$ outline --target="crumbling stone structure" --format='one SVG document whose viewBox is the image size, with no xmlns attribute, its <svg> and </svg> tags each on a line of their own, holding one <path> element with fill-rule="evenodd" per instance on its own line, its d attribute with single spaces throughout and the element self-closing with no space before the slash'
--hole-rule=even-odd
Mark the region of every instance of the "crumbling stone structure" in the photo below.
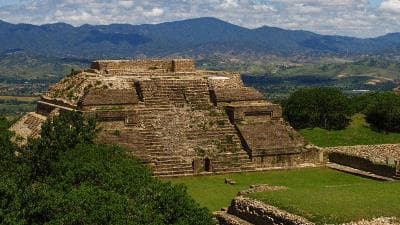
<svg viewBox="0 0 400 225">
<path fill-rule="evenodd" d="M 273 167 L 288 167 L 306 163 L 314 163 L 318 161 L 318 153 L 314 150 L 304 148 L 304 141 L 293 129 L 284 122 L 280 106 L 266 101 L 261 93 L 252 88 L 245 87 L 237 73 L 195 70 L 194 61 L 180 59 L 176 60 L 110 60 L 93 62 L 91 68 L 74 75 L 69 76 L 53 86 L 41 98 L 37 106 L 37 112 L 29 114 L 29 123 L 24 119 L 16 123 L 12 129 L 22 137 L 35 137 L 39 134 L 40 124 L 49 116 L 59 111 L 79 111 L 85 115 L 97 117 L 101 131 L 97 141 L 104 143 L 114 143 L 128 148 L 131 154 L 152 166 L 155 175 L 160 176 L 191 175 L 201 173 L 216 173 L 255 170 Z M 20 132 L 34 127 L 32 132 Z M 37 123 L 32 123 L 32 119 L 37 118 Z"/>
<path fill-rule="evenodd" d="M 301 216 L 290 213 L 284 210 L 255 199 L 243 196 L 239 196 L 233 199 L 227 211 L 220 211 L 214 212 L 214 216 L 220 225 L 294 225 L 316 225 L 314 223 Z M 381 217 L 379 218 L 375 218 L 371 220 L 363 220 L 342 224 L 340 225 L 400 225 L 399 220 L 394 217 Z"/>
</svg>

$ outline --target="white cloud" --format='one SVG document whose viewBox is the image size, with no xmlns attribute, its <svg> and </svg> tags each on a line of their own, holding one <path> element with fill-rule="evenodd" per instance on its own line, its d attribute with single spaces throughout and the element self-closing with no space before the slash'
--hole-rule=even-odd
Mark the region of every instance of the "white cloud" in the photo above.
<svg viewBox="0 0 400 225">
<path fill-rule="evenodd" d="M 393 13 L 400 13 L 400 0 L 386 0 L 382 2 L 379 8 L 383 11 Z"/>
<path fill-rule="evenodd" d="M 154 17 L 161 16 L 164 12 L 164 10 L 160 8 L 155 8 L 151 9 L 151 11 L 147 11 L 143 12 L 144 15 L 148 17 Z"/>
<path fill-rule="evenodd" d="M 393 32 L 400 31 L 400 0 L 383 0 L 381 4 L 371 7 L 370 0 L 200 0 L 87 0 L 29 0 L 0 7 L 0 19 L 15 23 L 21 22 L 38 24 L 58 22 L 64 22 L 76 25 L 81 25 L 86 23 L 93 24 L 128 23 L 134 24 L 155 23 L 201 17 L 215 17 L 243 26 L 253 28 L 265 25 L 293 29 L 303 29 L 326 34 L 336 34 L 366 37 L 381 35 L 387 32 Z"/>
</svg>

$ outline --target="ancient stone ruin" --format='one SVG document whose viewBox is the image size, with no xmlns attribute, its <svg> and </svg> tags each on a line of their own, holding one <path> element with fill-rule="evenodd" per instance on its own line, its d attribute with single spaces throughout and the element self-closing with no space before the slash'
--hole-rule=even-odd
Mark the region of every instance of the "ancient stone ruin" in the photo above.
<svg viewBox="0 0 400 225">
<path fill-rule="evenodd" d="M 265 100 L 261 93 L 250 87 L 245 87 L 237 73 L 195 70 L 194 61 L 180 59 L 178 60 L 107 60 L 93 62 L 91 68 L 76 74 L 72 74 L 50 88 L 38 103 L 36 112 L 27 114 L 11 128 L 24 140 L 29 137 L 39 137 L 41 124 L 50 116 L 55 115 L 60 111 L 78 111 L 87 116 L 96 116 L 102 129 L 97 141 L 104 143 L 114 143 L 128 148 L 132 154 L 151 166 L 156 176 L 172 176 L 243 171 L 251 171 L 274 167 L 289 167 L 318 162 L 319 156 L 315 150 L 305 148 L 302 137 L 283 121 L 281 107 Z"/>
</svg>

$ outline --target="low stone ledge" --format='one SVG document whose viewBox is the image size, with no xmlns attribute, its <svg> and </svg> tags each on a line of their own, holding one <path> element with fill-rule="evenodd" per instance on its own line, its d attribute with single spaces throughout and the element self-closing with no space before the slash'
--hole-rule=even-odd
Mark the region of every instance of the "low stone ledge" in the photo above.
<svg viewBox="0 0 400 225">
<path fill-rule="evenodd" d="M 227 212 L 249 222 L 256 225 L 313 225 L 315 224 L 300 216 L 289 213 L 285 211 L 264 203 L 260 201 L 240 196 L 232 200 L 231 206 L 229 208 Z"/>
<path fill-rule="evenodd" d="M 293 214 L 262 202 L 261 201 L 241 196 L 238 196 L 232 200 L 231 204 L 227 212 L 225 211 L 219 211 L 214 213 L 214 215 L 218 220 L 220 225 L 245 225 L 249 224 L 260 225 L 315 225 L 315 223 L 309 221 L 303 217 Z M 344 223 L 340 225 L 400 225 L 400 220 L 394 217 L 381 217 L 379 218 L 375 218 L 371 220 L 365 220 L 365 219 L 355 222 Z"/>
<path fill-rule="evenodd" d="M 329 153 L 335 152 L 338 153 L 345 153 L 345 154 L 367 159 L 376 163 L 380 163 L 381 164 L 386 163 L 389 161 L 396 161 L 394 160 L 400 161 L 400 144 L 382 144 L 380 145 L 366 145 L 346 146 L 330 147 L 322 148 L 323 151 Z"/>
<path fill-rule="evenodd" d="M 330 152 L 328 156 L 330 162 L 336 163 L 337 164 L 346 166 L 365 171 L 370 172 L 377 175 L 391 178 L 396 176 L 396 165 L 391 165 L 384 163 L 374 161 L 358 156 L 351 154 L 350 154 L 343 152 Z"/>
</svg>

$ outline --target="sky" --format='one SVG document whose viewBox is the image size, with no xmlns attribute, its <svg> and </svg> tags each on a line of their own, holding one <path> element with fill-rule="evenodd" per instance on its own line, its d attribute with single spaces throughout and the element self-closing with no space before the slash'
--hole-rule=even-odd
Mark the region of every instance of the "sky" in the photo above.
<svg viewBox="0 0 400 225">
<path fill-rule="evenodd" d="M 250 28 L 265 26 L 271 26 L 289 29 L 298 29 L 311 31 L 322 34 L 341 35 L 360 37 L 374 37 L 393 32 L 400 32 L 400 0 L 167 0 L 163 1 L 147 0 L 0 0 L 0 19 L 12 23 L 22 23 L 41 24 L 63 22 L 78 26 L 84 24 L 106 24 L 117 23 L 140 24 L 157 23 L 202 17 L 215 17 L 231 23 Z"/>
</svg>

